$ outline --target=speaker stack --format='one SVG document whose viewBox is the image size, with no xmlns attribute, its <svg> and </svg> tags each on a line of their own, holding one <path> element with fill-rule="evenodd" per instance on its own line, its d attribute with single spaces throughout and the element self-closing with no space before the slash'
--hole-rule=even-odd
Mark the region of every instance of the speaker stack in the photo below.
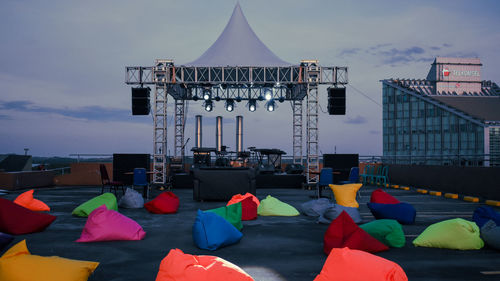
<svg viewBox="0 0 500 281">
<path fill-rule="evenodd" d="M 148 87 L 144 88 L 143 87 L 139 88 L 132 88 L 132 115 L 148 115 L 150 111 L 150 88 Z"/>
<path fill-rule="evenodd" d="M 345 115 L 346 113 L 346 89 L 344 88 L 328 88 L 328 113 L 331 115 Z"/>
</svg>

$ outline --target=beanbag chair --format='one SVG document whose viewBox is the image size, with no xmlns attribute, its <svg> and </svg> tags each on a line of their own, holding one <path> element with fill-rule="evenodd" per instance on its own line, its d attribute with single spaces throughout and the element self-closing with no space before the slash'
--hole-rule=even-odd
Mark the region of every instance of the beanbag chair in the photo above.
<svg viewBox="0 0 500 281">
<path fill-rule="evenodd" d="M 144 204 L 144 199 L 140 193 L 133 189 L 129 188 L 127 188 L 125 193 L 120 199 L 118 203 L 118 206 L 124 208 L 142 208 Z"/>
<path fill-rule="evenodd" d="M 169 191 L 166 191 L 161 193 L 154 199 L 143 205 L 150 212 L 156 214 L 165 214 L 176 213 L 178 209 L 179 205 L 179 199 L 174 193 Z"/>
<path fill-rule="evenodd" d="M 365 281 L 369 280 L 386 281 L 407 281 L 408 279 L 402 268 L 397 264 L 388 260 L 366 252 L 344 248 L 339 249 L 335 248 L 330 253 L 319 275 L 313 281 L 330 281 L 334 280 L 345 281 Z"/>
<path fill-rule="evenodd" d="M 198 256 L 185 254 L 179 249 L 171 249 L 169 253 L 161 262 L 158 274 L 157 273 L 156 281 L 212 281 L 253 281 L 254 279 L 240 268 L 237 266 L 219 257 L 202 255 Z"/>
<path fill-rule="evenodd" d="M 47 205 L 43 202 L 33 197 L 34 190 L 29 190 L 19 195 L 13 202 L 28 209 L 34 211 L 50 211 L 50 209 L 48 205 Z"/>
<path fill-rule="evenodd" d="M 108 241 L 131 240 L 141 240 L 145 237 L 146 233 L 138 223 L 114 210 L 108 210 L 104 204 L 102 206 L 94 210 L 88 217 L 80 238 L 75 242 L 89 242 Z"/>
<path fill-rule="evenodd" d="M 373 253 L 387 250 L 390 249 L 356 225 L 349 215 L 344 210 L 329 226 L 324 236 L 324 247 L 323 247 L 325 254 L 329 255 L 331 250 L 334 248 L 339 248 L 348 247 L 351 249 L 356 249 Z"/>
<path fill-rule="evenodd" d="M 396 204 L 389 204 L 371 203 L 367 203 L 368 207 L 373 215 L 377 219 L 393 219 L 397 221 L 402 224 L 414 224 L 416 216 L 416 211 L 413 206 L 404 202 Z"/>
<path fill-rule="evenodd" d="M 0 198 L 0 231 L 3 232 L 15 235 L 19 235 L 43 231 L 47 227 L 56 219 L 56 217 L 45 213 L 34 212 L 16 204 L 4 198 Z"/>
<path fill-rule="evenodd" d="M 492 220 L 498 225 L 500 225 L 500 213 L 497 212 L 492 208 L 488 206 L 482 206 L 475 209 L 473 215 L 473 221 L 481 228 L 484 224 L 490 220 Z"/>
<path fill-rule="evenodd" d="M 108 192 L 93 198 L 83 203 L 77 207 L 72 211 L 72 215 L 77 216 L 83 217 L 87 217 L 92 211 L 104 204 L 108 209 L 118 211 L 117 202 L 116 198 L 114 194 Z"/>
<path fill-rule="evenodd" d="M 347 207 L 337 204 L 331 204 L 318 219 L 318 222 L 321 223 L 326 224 L 330 224 L 332 220 L 336 218 L 344 211 L 351 217 L 355 223 L 360 223 L 362 220 L 361 216 L 359 212 L 358 208 L 351 207 Z"/>
<path fill-rule="evenodd" d="M 469 250 L 480 249 L 484 246 L 484 242 L 481 240 L 479 227 L 475 223 L 459 218 L 452 219 L 433 224 L 426 228 L 412 243 L 416 246 L 464 250 Z"/>
<path fill-rule="evenodd" d="M 296 216 L 300 214 L 294 207 L 275 198 L 269 195 L 265 198 L 267 199 L 262 200 L 258 208 L 258 215 L 265 216 Z"/>
<path fill-rule="evenodd" d="M 242 216 L 242 203 L 240 202 L 238 203 L 218 208 L 207 210 L 204 212 L 211 212 L 216 214 L 227 220 L 230 223 L 236 228 L 240 231 L 243 227 L 241 220 Z"/>
<path fill-rule="evenodd" d="M 257 218 L 257 209 L 260 203 L 260 202 L 255 196 L 250 193 L 246 193 L 245 195 L 238 194 L 233 196 L 231 199 L 227 204 L 228 206 L 236 203 L 241 202 L 242 206 L 242 215 L 241 220 L 245 221 L 248 220 L 253 220 Z"/>
<path fill-rule="evenodd" d="M 0 251 L 2 251 L 14 238 L 14 237 L 8 234 L 0 232 Z"/>
<path fill-rule="evenodd" d="M 396 220 L 384 219 L 377 220 L 358 226 L 361 228 L 373 237 L 379 241 L 390 247 L 400 248 L 405 246 L 406 240 L 402 227 Z"/>
<path fill-rule="evenodd" d="M 26 246 L 26 239 L 11 247 L 0 259 L 0 280 L 10 281 L 19 280 L 54 281 L 83 281 L 88 280 L 89 276 L 92 274 L 99 264 L 99 262 L 83 261 L 68 259 L 55 256 L 46 257 L 35 255 L 31 255 Z"/>
<path fill-rule="evenodd" d="M 389 194 L 382 190 L 383 189 L 378 188 L 372 192 L 370 200 L 371 203 L 390 204 L 396 204 L 401 203 L 401 202 Z"/>
<path fill-rule="evenodd" d="M 360 183 L 358 184 L 354 184 L 336 185 L 330 184 L 329 186 L 332 190 L 334 194 L 337 204 L 339 204 L 346 207 L 353 207 L 358 208 L 359 206 L 358 202 L 356 201 L 356 197 L 357 191 L 361 188 L 362 184 Z"/>
<path fill-rule="evenodd" d="M 197 216 L 193 228 L 193 240 L 197 247 L 208 250 L 215 250 L 221 247 L 230 245 L 239 242 L 242 237 L 242 233 L 227 221 L 215 213 L 198 211 Z"/>
<path fill-rule="evenodd" d="M 500 226 L 499 226 L 492 220 L 490 220 L 481 227 L 480 231 L 480 235 L 486 244 L 495 249 L 500 250 Z"/>
<path fill-rule="evenodd" d="M 317 217 L 321 216 L 325 212 L 327 208 L 331 206 L 332 204 L 329 199 L 325 198 L 320 198 L 315 200 L 311 200 L 301 204 L 300 209 L 303 214 L 307 216 Z"/>
</svg>

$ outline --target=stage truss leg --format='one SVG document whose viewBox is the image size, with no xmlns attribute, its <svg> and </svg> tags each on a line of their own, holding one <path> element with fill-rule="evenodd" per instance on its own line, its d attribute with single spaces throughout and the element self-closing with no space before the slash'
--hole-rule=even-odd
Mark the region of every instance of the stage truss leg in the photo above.
<svg viewBox="0 0 500 281">
<path fill-rule="evenodd" d="M 318 140 L 319 142 L 318 133 L 318 85 L 315 83 L 308 83 L 307 93 L 306 100 L 306 107 L 307 121 L 306 125 L 307 139 L 307 148 L 306 175 L 308 184 L 314 184 L 319 182 L 319 157 Z"/>
<path fill-rule="evenodd" d="M 174 152 L 174 156 L 175 162 L 182 166 L 184 163 L 184 157 L 185 153 L 184 144 L 184 135 L 185 115 L 186 101 L 181 99 L 175 99 L 175 125 Z"/>
<path fill-rule="evenodd" d="M 167 161 L 166 157 L 167 145 L 167 91 L 166 84 L 161 85 L 156 85 L 155 88 L 153 112 L 153 121 L 154 125 L 153 140 L 154 144 L 153 151 L 153 183 L 158 184 L 165 184 L 166 176 L 166 165 Z"/>
<path fill-rule="evenodd" d="M 302 123 L 303 119 L 302 100 L 292 100 L 293 122 L 293 163 L 303 165 L 302 143 L 303 137 L 303 125 Z"/>
</svg>

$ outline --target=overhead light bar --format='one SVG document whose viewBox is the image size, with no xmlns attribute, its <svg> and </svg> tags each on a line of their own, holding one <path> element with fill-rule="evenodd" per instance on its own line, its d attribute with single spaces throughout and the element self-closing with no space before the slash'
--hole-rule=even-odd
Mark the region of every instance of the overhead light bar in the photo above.
<svg viewBox="0 0 500 281">
<path fill-rule="evenodd" d="M 226 99 L 225 107 L 228 112 L 232 112 L 234 109 L 234 100 L 230 99 L 228 99 L 227 101 Z"/>
<path fill-rule="evenodd" d="M 256 111 L 256 106 L 257 108 L 256 101 L 255 99 L 250 99 L 248 103 L 248 108 L 250 112 L 252 112 Z"/>
<path fill-rule="evenodd" d="M 204 107 L 206 111 L 211 112 L 213 109 L 213 102 L 210 100 L 206 100 L 204 103 Z"/>
<path fill-rule="evenodd" d="M 266 107 L 267 111 L 272 112 L 275 110 L 276 106 L 275 101 L 273 100 L 271 100 L 266 103 Z"/>
</svg>

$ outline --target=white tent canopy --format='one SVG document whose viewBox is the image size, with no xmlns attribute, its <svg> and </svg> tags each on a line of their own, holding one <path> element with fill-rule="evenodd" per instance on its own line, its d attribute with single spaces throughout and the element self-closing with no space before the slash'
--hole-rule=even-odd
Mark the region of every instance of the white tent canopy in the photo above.
<svg viewBox="0 0 500 281">
<path fill-rule="evenodd" d="M 211 47 L 206 50 L 198 59 L 184 65 L 188 66 L 278 66 L 290 66 L 291 64 L 282 60 L 273 53 L 257 36 L 248 23 L 238 2 L 234 9 L 231 17 L 225 28 L 221 34 Z"/>
</svg>

